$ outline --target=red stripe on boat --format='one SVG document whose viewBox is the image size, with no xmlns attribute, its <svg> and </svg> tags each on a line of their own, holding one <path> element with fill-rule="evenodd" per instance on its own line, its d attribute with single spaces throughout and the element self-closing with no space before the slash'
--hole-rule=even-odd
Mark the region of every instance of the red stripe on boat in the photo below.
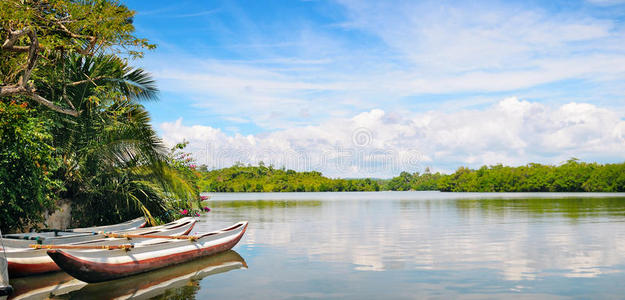
<svg viewBox="0 0 625 300">
<path fill-rule="evenodd" d="M 189 229 L 183 233 L 181 234 L 184 235 L 188 235 L 191 231 L 196 223 L 196 221 L 194 220 Z"/>
<path fill-rule="evenodd" d="M 18 277 L 26 276 L 34 274 L 52 272 L 61 271 L 58 265 L 53 262 L 44 263 L 28 264 L 17 263 L 8 261 L 8 267 L 9 277 L 13 278 Z"/>
</svg>

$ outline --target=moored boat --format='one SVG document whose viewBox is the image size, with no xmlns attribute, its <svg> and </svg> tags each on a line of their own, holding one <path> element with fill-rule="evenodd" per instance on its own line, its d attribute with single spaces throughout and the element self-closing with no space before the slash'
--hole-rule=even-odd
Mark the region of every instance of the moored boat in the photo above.
<svg viewBox="0 0 625 300">
<path fill-rule="evenodd" d="M 126 230 L 136 229 L 146 227 L 147 223 L 144 217 L 140 217 L 135 219 L 122 223 L 111 225 L 99 226 L 80 228 L 69 229 L 68 231 L 75 232 L 108 232 Z"/>
<path fill-rule="evenodd" d="M 5 247 L 19 247 L 26 248 L 31 244 L 65 244 L 102 238 L 101 233 L 108 232 L 113 232 L 135 230 L 145 227 L 146 223 L 145 218 L 141 217 L 122 223 L 103 226 L 80 228 L 70 229 L 62 231 L 35 232 L 29 233 L 8 234 L 4 236 L 3 243 Z"/>
<path fill-rule="evenodd" d="M 228 228 L 217 231 L 191 236 L 184 240 L 163 238 L 153 239 L 131 245 L 110 250 L 91 250 L 77 251 L 70 249 L 49 249 L 48 254 L 61 269 L 79 280 L 92 283 L 116 279 L 165 267 L 170 265 L 182 263 L 197 258 L 229 250 L 237 244 L 244 234 L 247 228 L 247 222 L 240 222 Z"/>
<path fill-rule="evenodd" d="M 122 231 L 113 234 L 105 233 L 94 235 L 101 238 L 68 244 L 56 245 L 60 247 L 87 248 L 115 246 L 129 243 L 129 239 L 139 241 L 153 238 L 155 236 L 178 236 L 187 235 L 192 229 L 196 222 L 193 218 L 187 217 L 164 225 L 139 229 Z M 18 248 L 6 247 L 5 251 L 8 263 L 9 277 L 19 277 L 61 270 L 46 253 L 46 247 L 51 247 L 55 245 L 33 245 L 41 248 Z M 81 251 L 79 248 L 73 251 Z"/>
</svg>

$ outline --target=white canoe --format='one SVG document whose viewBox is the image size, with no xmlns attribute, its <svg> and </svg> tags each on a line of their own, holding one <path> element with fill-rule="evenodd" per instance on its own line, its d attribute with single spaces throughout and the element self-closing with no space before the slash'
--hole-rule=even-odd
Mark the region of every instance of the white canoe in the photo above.
<svg viewBox="0 0 625 300">
<path fill-rule="evenodd" d="M 46 253 L 47 249 L 20 248 L 6 247 L 5 251 L 8 263 L 8 268 L 10 277 L 18 277 L 61 270 L 59 268 Z M 164 225 L 117 232 L 122 234 L 133 235 L 133 240 L 144 240 L 149 239 L 149 236 L 159 235 L 164 236 L 177 236 L 189 234 L 196 222 L 193 218 L 187 217 Z M 100 246 L 107 245 L 111 246 L 125 244 L 129 242 L 129 238 L 106 238 L 104 234 L 93 235 L 100 238 L 91 240 L 65 244 L 62 245 L 79 246 Z M 145 239 L 140 236 L 147 236 Z M 83 250 L 74 250 L 78 252 Z"/>
<path fill-rule="evenodd" d="M 127 230 L 141 228 L 145 227 L 146 223 L 145 219 L 142 217 L 140 217 L 123 223 L 111 225 L 99 226 L 80 228 L 69 229 L 68 231 L 75 232 L 110 232 L 114 231 Z"/>
<path fill-rule="evenodd" d="M 60 268 L 77 279 L 90 283 L 111 280 L 149 271 L 184 262 L 228 250 L 235 246 L 243 236 L 247 228 L 248 222 L 240 222 L 230 227 L 217 231 L 197 235 L 190 239 L 183 240 L 175 239 L 152 239 L 134 244 L 132 248 L 108 250 L 86 250 L 80 251 L 70 250 L 48 250 L 48 254 Z"/>
<path fill-rule="evenodd" d="M 93 227 L 69 229 L 65 231 L 36 232 L 30 233 L 8 234 L 3 237 L 2 244 L 6 247 L 27 247 L 31 244 L 64 244 L 90 240 L 102 238 L 102 236 L 97 236 L 98 233 L 107 232 L 113 232 L 133 230 L 142 228 L 147 224 L 143 216 L 123 223 L 111 225 Z"/>
</svg>

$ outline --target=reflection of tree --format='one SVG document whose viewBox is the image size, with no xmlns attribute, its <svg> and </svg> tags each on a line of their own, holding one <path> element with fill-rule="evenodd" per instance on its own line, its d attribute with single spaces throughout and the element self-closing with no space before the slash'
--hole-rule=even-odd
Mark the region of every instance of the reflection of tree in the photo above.
<svg viewBox="0 0 625 300">
<path fill-rule="evenodd" d="M 302 200 L 298 201 L 294 200 L 237 200 L 235 201 L 218 201 L 212 202 L 211 206 L 218 208 L 255 208 L 259 209 L 270 208 L 278 208 L 301 207 L 318 207 L 322 205 L 322 201 L 314 200 Z"/>
<path fill-rule="evenodd" d="M 168 290 L 164 293 L 156 297 L 150 298 L 153 299 L 196 299 L 195 295 L 199 289 L 199 280 L 192 280 L 188 285 L 181 287 L 173 289 Z"/>
<path fill-rule="evenodd" d="M 462 215 L 468 215 L 478 212 L 485 214 L 490 214 L 502 217 L 508 215 L 525 215 L 534 218 L 540 218 L 554 216 L 574 219 L 592 217 L 625 216 L 625 199 L 621 198 L 563 198 L 557 199 L 532 198 L 528 199 L 464 199 L 451 201 Z"/>
</svg>

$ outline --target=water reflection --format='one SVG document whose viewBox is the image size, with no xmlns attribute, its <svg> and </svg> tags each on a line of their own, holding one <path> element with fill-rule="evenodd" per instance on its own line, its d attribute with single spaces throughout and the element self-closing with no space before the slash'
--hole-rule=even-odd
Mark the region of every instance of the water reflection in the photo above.
<svg viewBox="0 0 625 300">
<path fill-rule="evenodd" d="M 60 295 L 61 287 L 72 286 L 71 278 L 64 277 L 48 288 L 52 296 L 65 299 L 110 298 L 205 299 L 256 299 L 331 298 L 335 299 L 496 298 L 621 298 L 625 291 L 625 259 L 625 194 L 593 194 L 591 199 L 577 194 L 466 194 L 402 192 L 385 193 L 215 194 L 210 201 L 211 212 L 201 217 L 195 231 L 208 231 L 230 225 L 233 221 L 249 220 L 248 232 L 235 249 L 245 257 L 245 261 L 235 252 L 112 282 L 81 286 L 78 290 Z M 229 272 L 223 275 L 200 279 L 210 274 L 246 266 L 246 261 L 253 266 L 247 272 Z"/>
<path fill-rule="evenodd" d="M 199 288 L 198 282 L 204 277 L 247 267 L 245 260 L 235 251 L 231 250 L 225 252 L 178 265 L 113 281 L 91 284 L 86 283 L 73 278 L 64 272 L 59 272 L 41 276 L 20 278 L 11 282 L 17 291 L 12 295 L 12 299 L 146 299 L 157 297 L 183 299 L 191 299 L 197 292 Z"/>
<path fill-rule="evenodd" d="M 75 279 L 65 272 L 54 272 L 35 276 L 15 278 L 10 280 L 14 290 L 13 294 L 8 298 L 18 300 L 34 299 L 47 299 L 56 295 L 61 295 L 81 288 L 87 285 L 87 283 Z"/>
<path fill-rule="evenodd" d="M 389 196 L 386 200 L 379 198 L 386 193 L 359 193 L 342 199 L 333 194 L 332 199 L 313 206 L 280 205 L 285 199 L 261 199 L 272 195 L 243 195 L 249 203 L 252 196 L 257 205 L 246 208 L 218 204 L 221 196 L 228 203 L 239 195 L 214 195 L 216 210 L 206 218 L 207 224 L 233 219 L 249 219 L 251 225 L 245 244 L 250 250 L 260 246 L 279 248 L 290 257 L 305 257 L 311 261 L 338 263 L 352 263 L 354 271 L 430 270 L 465 272 L 482 268 L 496 272 L 498 280 L 515 281 L 530 281 L 549 277 L 568 278 L 588 278 L 610 273 L 622 273 L 625 265 L 625 214 L 625 198 L 614 198 L 614 194 L 591 198 L 582 198 L 578 193 L 561 198 L 552 195 L 536 195 L 532 198 L 506 197 L 488 195 L 490 199 L 477 199 L 463 195 L 458 199 L 414 193 Z M 304 195 L 308 202 L 311 195 Z"/>
<path fill-rule="evenodd" d="M 573 220 L 586 219 L 593 221 L 597 218 L 611 217 L 616 221 L 622 220 L 625 215 L 625 203 L 622 198 L 569 198 L 557 199 L 532 198 L 528 199 L 464 199 L 453 201 L 459 212 L 470 214 L 475 211 L 481 212 L 480 218 L 486 215 L 490 218 L 495 217 L 503 218 L 507 215 L 514 214 L 525 214 L 529 217 L 536 218 L 546 218 L 561 217 Z"/>
</svg>

